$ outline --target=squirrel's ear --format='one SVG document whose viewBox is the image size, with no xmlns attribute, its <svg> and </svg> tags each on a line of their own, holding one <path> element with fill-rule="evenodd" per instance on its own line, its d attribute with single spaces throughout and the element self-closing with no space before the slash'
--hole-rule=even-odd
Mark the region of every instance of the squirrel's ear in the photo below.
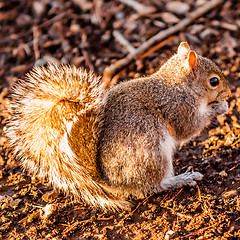
<svg viewBox="0 0 240 240">
<path fill-rule="evenodd" d="M 194 68 L 196 65 L 197 59 L 197 55 L 194 51 L 190 51 L 188 55 L 188 61 L 189 67 Z"/>
<path fill-rule="evenodd" d="M 182 55 L 188 53 L 190 51 L 190 47 L 187 42 L 181 42 L 177 50 L 177 54 L 180 55 Z"/>
</svg>

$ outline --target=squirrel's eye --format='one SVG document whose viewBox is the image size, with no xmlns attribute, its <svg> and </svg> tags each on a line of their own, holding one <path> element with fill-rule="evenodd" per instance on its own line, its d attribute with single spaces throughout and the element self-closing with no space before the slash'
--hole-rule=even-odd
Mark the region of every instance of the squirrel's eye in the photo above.
<svg viewBox="0 0 240 240">
<path fill-rule="evenodd" d="M 210 79 L 210 85 L 213 87 L 215 87 L 219 85 L 219 79 L 216 77 L 214 77 Z"/>
</svg>

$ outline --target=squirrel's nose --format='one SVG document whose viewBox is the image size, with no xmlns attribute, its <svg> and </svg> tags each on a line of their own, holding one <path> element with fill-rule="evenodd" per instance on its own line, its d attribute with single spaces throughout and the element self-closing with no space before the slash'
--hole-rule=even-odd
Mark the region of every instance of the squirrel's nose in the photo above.
<svg viewBox="0 0 240 240">
<path fill-rule="evenodd" d="M 226 89 L 219 92 L 216 98 L 216 102 L 217 101 L 225 99 L 227 100 L 231 95 L 231 91 L 228 85 L 227 87 L 226 85 Z"/>
</svg>

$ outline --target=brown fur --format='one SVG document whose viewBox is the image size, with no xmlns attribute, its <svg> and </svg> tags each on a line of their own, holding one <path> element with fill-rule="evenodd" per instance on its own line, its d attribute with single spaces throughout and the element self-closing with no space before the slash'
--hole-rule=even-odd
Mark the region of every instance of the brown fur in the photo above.
<svg viewBox="0 0 240 240">
<path fill-rule="evenodd" d="M 27 76 L 25 80 L 19 80 L 14 86 L 12 98 L 12 118 L 7 125 L 6 132 L 14 152 L 21 161 L 23 167 L 33 174 L 37 174 L 42 178 L 48 178 L 53 186 L 84 201 L 89 204 L 106 209 L 124 208 L 131 205 L 126 201 L 129 197 L 138 198 L 148 194 L 188 184 L 194 186 L 196 180 L 201 178 L 201 173 L 184 174 L 173 177 L 172 156 L 176 145 L 191 138 L 200 132 L 215 115 L 226 112 L 227 106 L 223 99 L 227 97 L 230 93 L 226 80 L 216 65 L 211 61 L 198 55 L 190 49 L 187 43 L 181 43 L 177 53 L 161 67 L 155 74 L 119 84 L 103 94 L 100 78 L 95 75 L 74 67 L 49 65 L 41 68 L 34 68 Z M 216 74 L 220 80 L 219 86 L 214 89 L 209 88 L 207 81 L 211 74 Z"/>
</svg>

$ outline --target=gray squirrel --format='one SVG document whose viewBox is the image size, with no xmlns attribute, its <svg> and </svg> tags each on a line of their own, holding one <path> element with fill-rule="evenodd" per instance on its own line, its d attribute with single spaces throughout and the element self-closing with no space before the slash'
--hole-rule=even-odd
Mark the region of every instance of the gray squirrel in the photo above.
<svg viewBox="0 0 240 240">
<path fill-rule="evenodd" d="M 128 208 L 131 204 L 130 199 L 142 198 L 150 194 L 181 187 L 187 185 L 194 186 L 197 180 L 201 180 L 203 176 L 200 172 L 189 172 L 174 176 L 173 163 L 173 156 L 176 146 L 189 140 L 199 133 L 217 115 L 227 113 L 228 105 L 226 100 L 231 94 L 228 84 L 219 68 L 210 60 L 195 53 L 185 41 L 179 45 L 177 52 L 152 75 L 130 80 L 116 85 L 109 90 L 103 91 L 101 78 L 93 73 L 73 66 L 49 64 L 45 67 L 35 67 L 26 76 L 25 80 L 18 80 L 13 87 L 12 93 L 11 110 L 12 116 L 6 126 L 6 134 L 13 152 L 20 161 L 23 168 L 33 175 L 37 175 L 43 179 L 47 179 L 56 188 L 88 204 L 98 208 L 112 210 Z"/>
</svg>

